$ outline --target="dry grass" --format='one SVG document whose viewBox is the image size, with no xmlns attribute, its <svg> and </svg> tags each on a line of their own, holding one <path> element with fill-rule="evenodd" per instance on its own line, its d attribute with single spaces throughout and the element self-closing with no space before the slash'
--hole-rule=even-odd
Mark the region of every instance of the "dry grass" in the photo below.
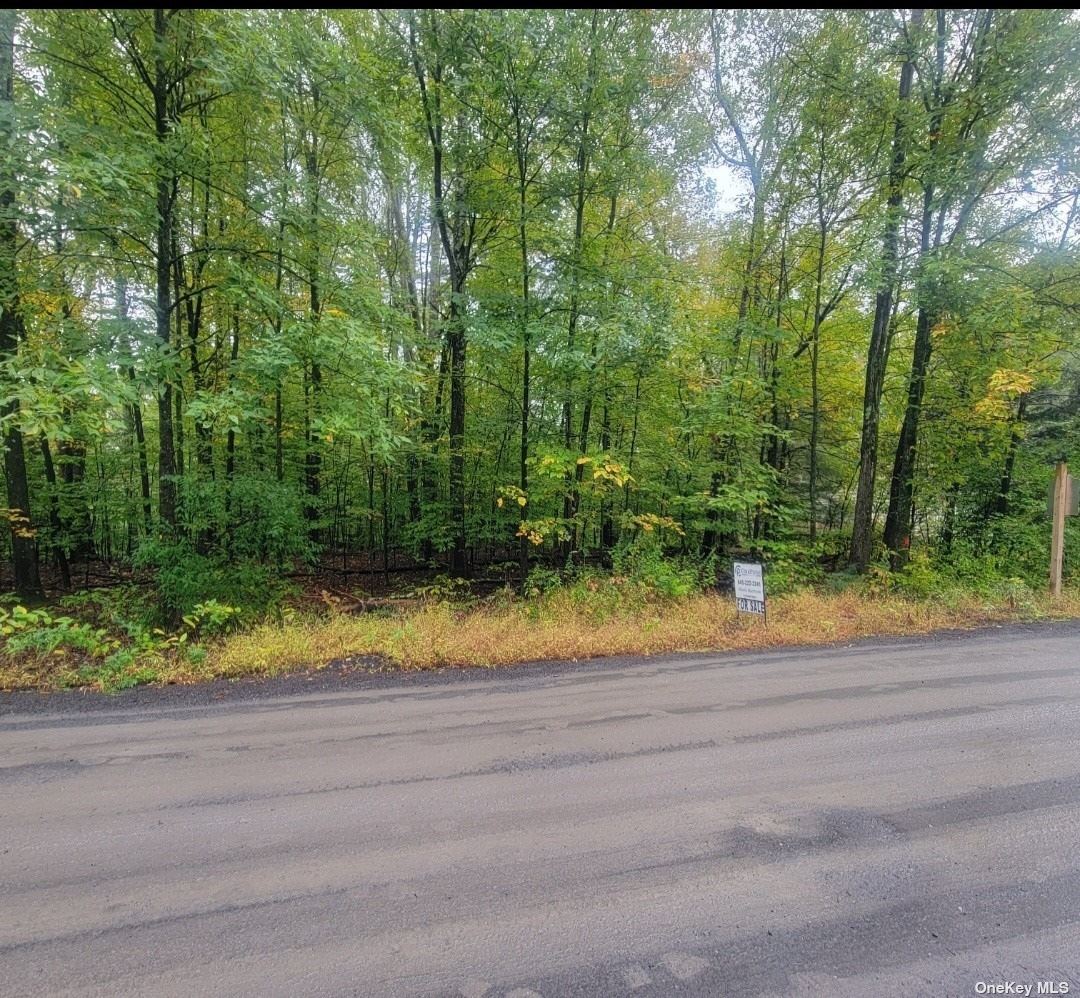
<svg viewBox="0 0 1080 998">
<path fill-rule="evenodd" d="M 207 647 L 201 659 L 180 650 L 137 661 L 126 674 L 76 679 L 71 669 L 58 660 L 0 660 L 0 689 L 53 689 L 74 684 L 114 690 L 136 682 L 194 683 L 214 678 L 273 675 L 301 669 L 319 669 L 334 661 L 369 658 L 373 665 L 411 669 L 502 665 L 546 659 L 576 660 L 607 655 L 643 655 L 683 651 L 731 650 L 847 642 L 865 636 L 924 634 L 935 630 L 1044 619 L 1080 618 L 1080 591 L 1058 599 L 1003 596 L 995 600 L 968 595 L 919 601 L 894 595 L 872 597 L 852 591 L 831 594 L 808 590 L 772 600 L 768 628 L 757 618 L 737 618 L 730 599 L 709 595 L 662 601 L 632 598 L 607 586 L 599 591 L 561 590 L 535 601 L 502 600 L 465 608 L 435 603 L 393 617 L 336 615 L 298 618 L 283 624 L 263 624 Z"/>
<path fill-rule="evenodd" d="M 366 656 L 380 656 L 402 669 L 420 669 L 451 666 L 495 666 L 547 659 L 575 660 L 607 655 L 644 655 L 680 651 L 729 650 L 841 642 L 872 635 L 910 635 L 1010 621 L 1080 617 L 1080 594 L 1019 606 L 1008 600 L 998 603 L 972 597 L 951 601 L 916 601 L 895 597 L 871 599 L 851 593 L 830 595 L 806 591 L 775 600 L 767 628 L 760 620 L 736 616 L 730 599 L 707 595 L 604 612 L 560 594 L 539 604 L 522 603 L 466 609 L 435 605 L 396 619 L 333 617 L 282 626 L 267 625 L 230 638 L 209 657 L 214 675 L 270 674 L 296 668 L 317 668 L 330 661 Z"/>
</svg>

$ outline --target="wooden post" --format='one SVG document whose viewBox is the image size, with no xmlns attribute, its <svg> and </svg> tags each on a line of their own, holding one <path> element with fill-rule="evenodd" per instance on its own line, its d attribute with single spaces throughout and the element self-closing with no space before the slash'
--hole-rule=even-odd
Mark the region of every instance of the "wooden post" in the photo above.
<svg viewBox="0 0 1080 998">
<path fill-rule="evenodd" d="M 1064 549 L 1064 534 L 1066 510 L 1068 499 L 1068 469 L 1065 461 L 1059 461 L 1056 466 L 1052 507 L 1053 523 L 1050 568 L 1050 594 L 1055 597 L 1061 596 Z"/>
</svg>

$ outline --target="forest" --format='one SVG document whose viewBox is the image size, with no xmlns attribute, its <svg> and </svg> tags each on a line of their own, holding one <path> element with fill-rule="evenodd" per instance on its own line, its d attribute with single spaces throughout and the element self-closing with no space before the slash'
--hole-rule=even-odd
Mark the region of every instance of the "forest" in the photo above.
<svg viewBox="0 0 1080 998">
<path fill-rule="evenodd" d="M 0 629 L 11 657 L 68 655 L 70 676 L 150 678 L 137 663 L 187 641 L 195 665 L 209 636 L 351 610 L 376 594 L 533 600 L 570 588 L 600 602 L 613 584 L 671 600 L 724 587 L 735 556 L 764 562 L 771 593 L 817 588 L 932 597 L 944 587 L 1027 598 L 1046 587 L 1052 467 L 1080 443 L 1080 19 L 1069 9 L 679 10 L 563 9 L 399 10 L 0 10 L 0 398 L 7 522 Z"/>
</svg>

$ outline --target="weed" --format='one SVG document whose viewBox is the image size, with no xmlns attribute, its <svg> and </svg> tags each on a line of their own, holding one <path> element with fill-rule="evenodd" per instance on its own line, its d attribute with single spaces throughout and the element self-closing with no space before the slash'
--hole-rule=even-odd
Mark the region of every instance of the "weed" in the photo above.
<svg viewBox="0 0 1080 998">
<path fill-rule="evenodd" d="M 631 575 L 584 573 L 531 599 L 455 602 L 439 597 L 397 616 L 297 615 L 233 629 L 237 616 L 228 603 L 201 609 L 197 624 L 178 633 L 132 626 L 121 640 L 78 620 L 24 608 L 0 609 L 0 688 L 88 686 L 111 692 L 144 682 L 193 682 L 217 676 L 272 675 L 295 668 L 319 668 L 332 661 L 377 658 L 406 669 L 452 666 L 492 666 L 539 659 L 578 659 L 611 654 L 643 654 L 843 642 L 870 635 L 917 634 L 940 628 L 970 627 L 994 622 L 1080 616 L 1080 593 L 1070 592 L 1055 602 L 1037 595 L 1019 576 L 987 584 L 977 593 L 937 576 L 928 598 L 915 599 L 910 591 L 925 590 L 924 566 L 917 563 L 911 575 L 891 576 L 882 571 L 860 579 L 848 578 L 835 591 L 804 589 L 773 599 L 767 629 L 758 621 L 737 621 L 731 600 L 708 592 L 665 597 L 656 584 Z"/>
</svg>

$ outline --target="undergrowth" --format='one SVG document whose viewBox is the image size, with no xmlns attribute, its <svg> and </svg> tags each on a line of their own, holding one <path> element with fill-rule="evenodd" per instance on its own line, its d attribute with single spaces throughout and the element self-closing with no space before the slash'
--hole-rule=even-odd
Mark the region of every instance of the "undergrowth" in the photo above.
<svg viewBox="0 0 1080 998">
<path fill-rule="evenodd" d="M 1006 622 L 1080 616 L 1080 593 L 1072 592 L 1053 602 L 1021 584 L 1005 584 L 983 595 L 956 589 L 923 599 L 876 584 L 874 578 L 836 591 L 810 587 L 771 600 L 768 627 L 758 618 L 736 615 L 730 597 L 713 593 L 661 596 L 624 577 L 586 576 L 529 599 L 507 592 L 465 604 L 432 598 L 399 612 L 353 615 L 332 611 L 289 614 L 229 632 L 217 610 L 174 633 L 149 631 L 122 640 L 66 617 L 36 617 L 34 630 L 20 630 L 6 637 L 0 660 L 0 687 L 9 689 L 83 686 L 111 691 L 146 682 L 191 683 L 217 677 L 268 676 L 299 669 L 318 669 L 333 661 L 353 660 L 357 667 L 419 669 L 459 666 L 494 666 L 526 661 L 705 650 L 727 650 L 838 642 L 874 635 L 904 635 Z"/>
<path fill-rule="evenodd" d="M 647 537 L 616 551 L 611 570 L 535 568 L 521 592 L 507 588 L 481 600 L 463 583 L 442 577 L 408 592 L 400 608 L 353 614 L 335 608 L 340 601 L 298 604 L 287 587 L 272 584 L 258 564 L 232 566 L 186 552 L 154 552 L 162 561 L 154 584 L 91 590 L 64 598 L 50 608 L 0 607 L 0 689 L 87 687 L 112 692 L 142 683 L 182 683 L 323 667 L 332 661 L 351 660 L 359 667 L 417 669 L 459 666 L 493 666 L 535 660 L 843 642 L 870 635 L 901 635 L 1011 621 L 1080 617 L 1080 589 L 1053 601 L 1025 578 L 1002 575 L 998 568 L 970 555 L 938 564 L 916 552 L 902 573 L 875 566 L 864 576 L 831 569 L 842 554 L 835 538 L 825 537 L 812 549 L 775 542 L 752 554 L 768 558 L 769 622 L 736 613 L 714 562 L 666 555 L 655 540 Z"/>
</svg>

